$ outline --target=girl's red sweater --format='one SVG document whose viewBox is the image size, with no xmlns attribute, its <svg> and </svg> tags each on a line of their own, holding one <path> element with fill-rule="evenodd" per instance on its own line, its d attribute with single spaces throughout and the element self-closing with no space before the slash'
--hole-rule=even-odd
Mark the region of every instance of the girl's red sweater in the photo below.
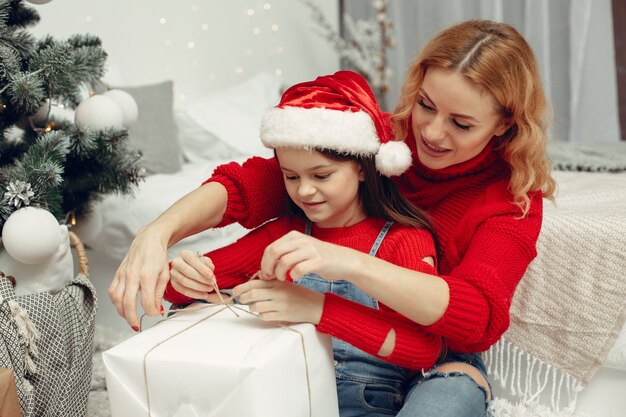
<svg viewBox="0 0 626 417">
<path fill-rule="evenodd" d="M 364 351 L 394 364 L 417 370 L 431 368 L 440 353 L 442 344 L 441 337 L 429 331 L 380 303 L 377 308 L 371 308 L 330 293 L 326 293 L 322 315 L 317 330 L 342 340 Z M 291 230 L 304 232 L 305 224 L 301 217 L 282 217 L 257 228 L 231 245 L 209 252 L 205 256 L 211 258 L 215 266 L 214 272 L 219 289 L 230 288 L 247 281 L 258 271 L 265 247 Z M 411 227 L 394 224 L 383 240 L 376 256 L 397 265 L 426 273 L 437 273 L 433 267 L 422 261 L 423 257 L 436 257 L 432 236 L 428 232 Z M 343 228 L 319 228 L 313 225 L 312 236 L 321 240 L 368 253 L 385 222 L 381 219 L 369 218 L 352 226 Z M 164 299 L 176 304 L 187 304 L 194 300 L 179 293 L 168 283 Z M 384 358 L 377 353 L 392 328 L 397 338 L 392 353 Z"/>
<path fill-rule="evenodd" d="M 521 219 L 521 210 L 512 203 L 514 197 L 509 190 L 510 168 L 491 142 L 480 154 L 468 161 L 439 170 L 432 170 L 422 165 L 417 156 L 415 139 L 410 132 L 407 142 L 412 152 L 413 163 L 409 171 L 396 179 L 397 186 L 412 203 L 423 209 L 431 216 L 439 244 L 439 274 L 449 285 L 450 297 L 448 308 L 439 320 L 425 329 L 446 338 L 450 349 L 460 352 L 479 352 L 487 349 L 500 338 L 510 325 L 509 309 L 515 289 L 531 261 L 536 255 L 535 245 L 541 228 L 543 199 L 540 191 L 530 193 L 531 205 L 527 215 Z M 218 181 L 228 190 L 228 206 L 220 226 L 235 222 L 251 228 L 282 214 L 287 196 L 280 169 L 276 160 L 253 157 L 242 165 L 231 163 L 218 167 L 207 181 Z"/>
</svg>

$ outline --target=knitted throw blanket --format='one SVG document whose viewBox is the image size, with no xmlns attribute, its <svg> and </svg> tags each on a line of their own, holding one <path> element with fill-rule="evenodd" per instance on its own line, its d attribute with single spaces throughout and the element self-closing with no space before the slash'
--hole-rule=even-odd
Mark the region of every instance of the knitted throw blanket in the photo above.
<svg viewBox="0 0 626 417">
<path fill-rule="evenodd" d="M 527 403 L 549 394 L 554 409 L 571 408 L 575 406 L 577 392 L 583 388 L 602 364 L 626 320 L 626 174 L 564 172 L 554 172 L 559 188 L 555 206 L 546 200 L 544 206 L 544 219 L 537 245 L 538 256 L 530 265 L 515 294 L 511 309 L 511 326 L 502 339 L 484 354 L 491 376 L 514 395 Z"/>
</svg>

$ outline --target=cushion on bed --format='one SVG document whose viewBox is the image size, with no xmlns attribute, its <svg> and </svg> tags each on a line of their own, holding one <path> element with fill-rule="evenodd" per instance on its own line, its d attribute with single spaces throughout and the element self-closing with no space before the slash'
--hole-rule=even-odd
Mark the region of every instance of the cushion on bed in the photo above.
<svg viewBox="0 0 626 417">
<path fill-rule="evenodd" d="M 181 112 L 192 121 L 214 137 L 226 144 L 240 155 L 256 155 L 269 156 L 273 153 L 262 145 L 259 134 L 261 120 L 265 110 L 278 104 L 281 92 L 281 83 L 279 78 L 267 72 L 262 72 L 241 83 L 219 91 L 210 93 L 200 98 L 181 106 Z M 207 137 L 181 135 L 181 143 L 187 155 L 197 149 L 202 150 Z M 217 159 L 210 151 L 206 149 L 199 154 L 195 153 L 196 158 L 201 157 L 205 159 Z M 233 157 L 232 154 L 225 157 Z"/>
<path fill-rule="evenodd" d="M 185 161 L 193 163 L 203 161 L 209 161 L 219 159 L 229 160 L 244 156 L 241 152 L 234 148 L 214 134 L 201 126 L 185 111 L 181 109 L 177 109 L 174 114 L 175 122 L 177 127 L 179 142 L 181 143 L 183 154 Z"/>
<path fill-rule="evenodd" d="M 154 174 L 159 173 L 166 174 L 178 172 L 181 168 L 183 160 L 181 147 L 178 141 L 173 112 L 173 81 L 165 81 L 160 83 L 140 86 L 124 87 L 116 87 L 131 94 L 137 103 L 139 111 L 138 119 L 129 129 L 129 146 L 142 152 L 143 156 L 142 163 L 148 174 Z"/>
</svg>

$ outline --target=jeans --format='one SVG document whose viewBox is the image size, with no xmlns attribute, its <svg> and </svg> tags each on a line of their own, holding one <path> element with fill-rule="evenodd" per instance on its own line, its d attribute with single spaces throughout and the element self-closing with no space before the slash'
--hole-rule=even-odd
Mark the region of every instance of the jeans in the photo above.
<svg viewBox="0 0 626 417">
<path fill-rule="evenodd" d="M 341 417 L 373 417 L 386 416 L 409 417 L 484 417 L 488 415 L 487 398 L 486 391 L 471 378 L 461 372 L 440 372 L 436 371 L 419 373 L 402 384 L 391 382 L 374 381 L 370 383 L 337 379 L 337 385 Z M 486 374 L 484 364 L 478 354 L 458 354 L 452 352 L 438 362 L 438 365 L 449 362 L 465 362 L 474 365 L 481 373 Z"/>
</svg>

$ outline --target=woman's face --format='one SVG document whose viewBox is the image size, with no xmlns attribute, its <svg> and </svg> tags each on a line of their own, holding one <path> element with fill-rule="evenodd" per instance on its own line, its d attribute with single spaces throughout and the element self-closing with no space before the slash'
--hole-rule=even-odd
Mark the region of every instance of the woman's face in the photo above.
<svg viewBox="0 0 626 417">
<path fill-rule="evenodd" d="M 327 157 L 319 152 L 305 149 L 277 148 L 276 155 L 282 171 L 287 192 L 296 205 L 301 208 L 307 217 L 318 226 L 323 228 L 336 227 L 346 227 L 354 224 L 362 220 L 366 217 L 359 195 L 359 183 L 365 178 L 359 165 L 355 160 L 339 161 Z"/>
<path fill-rule="evenodd" d="M 431 169 L 442 169 L 471 159 L 482 151 L 494 135 L 499 136 L 506 132 L 508 126 L 496 110 L 495 102 L 490 94 L 481 90 L 464 76 L 456 72 L 436 67 L 432 67 L 427 70 L 412 113 L 412 128 L 416 139 L 418 156 L 423 165 Z"/>
</svg>

